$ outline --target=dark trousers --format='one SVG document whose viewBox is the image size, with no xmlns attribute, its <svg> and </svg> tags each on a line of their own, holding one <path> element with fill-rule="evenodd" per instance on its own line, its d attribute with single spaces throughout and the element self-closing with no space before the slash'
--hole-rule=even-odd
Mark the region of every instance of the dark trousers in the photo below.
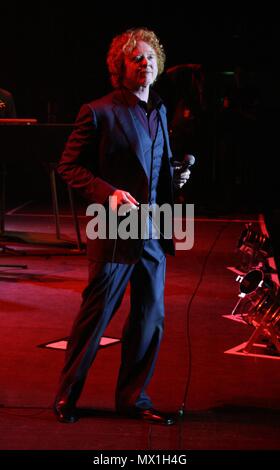
<svg viewBox="0 0 280 470">
<path fill-rule="evenodd" d="M 164 292 L 166 261 L 164 252 L 157 240 L 146 240 L 144 244 L 143 252 L 139 261 L 133 265 L 113 263 L 90 262 L 89 271 L 89 283 L 83 293 L 83 299 L 79 313 L 73 325 L 68 344 L 65 363 L 56 400 L 66 400 L 70 403 L 75 404 L 80 395 L 89 369 L 96 355 L 100 340 L 110 320 L 120 305 L 129 280 L 131 284 L 131 301 L 130 312 L 125 325 L 123 334 L 121 363 L 116 390 L 116 407 L 120 410 L 132 407 L 147 408 L 151 407 L 152 403 L 145 390 L 152 376 L 163 332 L 164 312 Z"/>
</svg>

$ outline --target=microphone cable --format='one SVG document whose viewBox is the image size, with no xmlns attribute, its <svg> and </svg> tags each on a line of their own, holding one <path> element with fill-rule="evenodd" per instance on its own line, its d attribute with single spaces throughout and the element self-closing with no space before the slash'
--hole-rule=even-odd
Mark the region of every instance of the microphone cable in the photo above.
<svg viewBox="0 0 280 470">
<path fill-rule="evenodd" d="M 187 305 L 186 314 L 186 322 L 185 326 L 186 332 L 187 350 L 188 368 L 188 372 L 186 376 L 186 383 L 182 402 L 180 407 L 178 411 L 178 416 L 183 417 L 185 413 L 185 408 L 191 380 L 192 370 L 192 354 L 191 341 L 190 328 L 191 310 L 192 304 L 195 298 L 203 280 L 208 261 L 215 247 L 223 232 L 228 225 L 228 223 L 222 225 L 214 239 L 204 259 L 200 273 L 198 281 L 196 285 L 189 301 Z"/>
</svg>

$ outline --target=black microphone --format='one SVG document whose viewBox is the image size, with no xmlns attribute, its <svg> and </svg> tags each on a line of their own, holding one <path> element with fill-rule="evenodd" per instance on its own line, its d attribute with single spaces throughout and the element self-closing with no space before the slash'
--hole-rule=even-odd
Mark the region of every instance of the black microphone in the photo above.
<svg viewBox="0 0 280 470">
<path fill-rule="evenodd" d="M 180 172 L 181 173 L 191 168 L 195 163 L 195 159 L 194 155 L 190 154 L 185 154 L 182 160 L 180 161 L 176 160 L 173 158 L 171 159 L 171 163 L 174 169 L 175 170 L 179 170 Z"/>
<path fill-rule="evenodd" d="M 195 157 L 191 154 L 185 154 L 182 160 L 178 161 L 173 158 L 171 160 L 171 164 L 174 169 L 173 181 L 176 189 L 180 189 L 183 187 L 182 186 L 187 182 L 181 179 L 181 175 L 188 170 L 194 165 L 195 161 Z"/>
</svg>

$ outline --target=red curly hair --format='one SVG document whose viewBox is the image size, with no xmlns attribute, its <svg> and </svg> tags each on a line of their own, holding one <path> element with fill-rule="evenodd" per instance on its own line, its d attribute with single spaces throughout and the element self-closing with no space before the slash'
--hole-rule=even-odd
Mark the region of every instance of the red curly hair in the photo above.
<svg viewBox="0 0 280 470">
<path fill-rule="evenodd" d="M 124 56 L 132 52 L 139 40 L 143 41 L 151 46 L 154 50 L 156 54 L 158 67 L 158 76 L 163 72 L 166 56 L 162 45 L 154 32 L 145 28 L 133 28 L 135 29 L 130 29 L 113 38 L 107 56 L 107 64 L 110 75 L 112 85 L 115 89 L 121 86 L 124 74 Z"/>
</svg>

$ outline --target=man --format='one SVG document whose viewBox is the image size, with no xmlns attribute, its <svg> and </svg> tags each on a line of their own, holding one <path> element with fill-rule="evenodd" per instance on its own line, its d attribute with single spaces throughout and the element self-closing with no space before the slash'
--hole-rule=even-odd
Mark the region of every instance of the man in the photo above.
<svg viewBox="0 0 280 470">
<path fill-rule="evenodd" d="M 149 89 L 164 68 L 165 54 L 154 32 L 141 28 L 126 31 L 113 39 L 107 57 L 107 62 L 114 91 L 105 97 L 82 106 L 76 122 L 75 128 L 70 137 L 58 166 L 58 171 L 71 186 L 78 189 L 90 203 L 102 204 L 113 212 L 125 204 L 127 209 L 135 210 L 145 204 L 172 203 L 172 170 L 170 164 L 171 153 L 169 143 L 165 108 L 161 99 Z M 165 424 L 174 424 L 173 418 L 155 410 L 146 390 L 152 375 L 163 332 L 164 304 L 165 252 L 175 254 L 172 239 L 153 240 L 151 236 L 147 239 L 88 239 L 89 283 L 83 294 L 82 306 L 71 330 L 65 362 L 54 406 L 54 412 L 60 422 L 73 423 L 79 418 L 76 404 L 82 390 L 87 373 L 96 355 L 101 337 L 108 323 L 119 306 L 129 280 L 131 284 L 131 310 L 125 326 L 122 341 L 122 356 L 116 391 L 116 408 L 119 413 L 137 418 Z M 177 185 L 181 186 L 189 178 L 189 170 L 178 176 Z"/>
<path fill-rule="evenodd" d="M 9 118 L 16 118 L 16 112 L 14 100 L 12 94 L 8 91 L 0 88 L 0 119 Z"/>
</svg>

